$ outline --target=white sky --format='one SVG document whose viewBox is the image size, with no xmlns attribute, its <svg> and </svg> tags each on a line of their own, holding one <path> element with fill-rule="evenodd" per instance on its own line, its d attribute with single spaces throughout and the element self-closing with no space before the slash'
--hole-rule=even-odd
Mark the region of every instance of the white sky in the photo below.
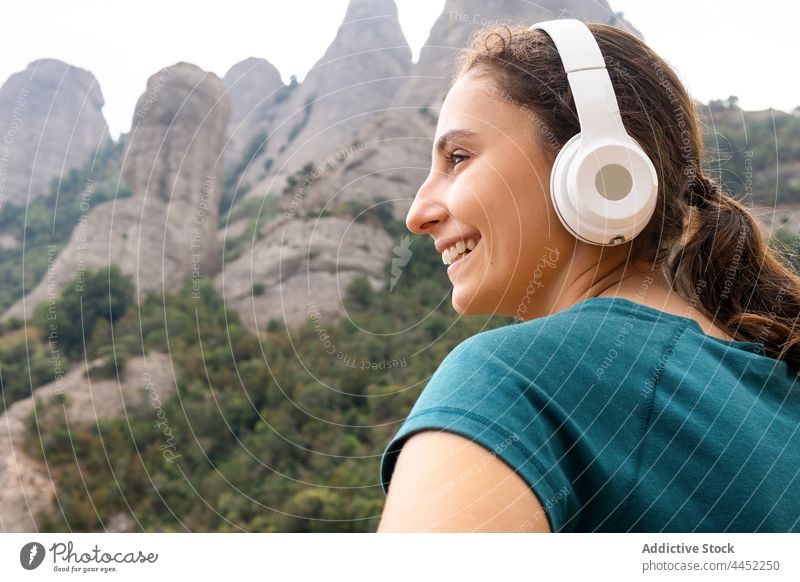
<svg viewBox="0 0 800 582">
<path fill-rule="evenodd" d="M 0 81 L 38 58 L 53 57 L 91 71 L 98 78 L 106 103 L 104 110 L 113 137 L 128 130 L 135 102 L 145 88 L 147 78 L 160 69 L 183 59 L 222 76 L 237 61 L 252 56 L 265 58 L 279 69 L 285 83 L 294 73 L 300 82 L 326 50 L 346 12 L 347 0 L 319 0 L 261 1 L 227 0 L 220 2 L 177 0 L 34 0 L 3 3 L 3 30 L 0 34 Z M 800 18 L 800 3 L 770 0 L 755 3 L 743 0 L 608 0 L 613 10 L 620 11 L 642 32 L 647 43 L 675 67 L 694 97 L 704 101 L 736 95 L 744 109 L 764 109 L 770 106 L 788 111 L 800 104 L 800 78 L 797 74 L 800 37 L 795 29 Z M 396 0 L 400 21 L 416 61 L 432 24 L 444 8 L 444 0 Z"/>
</svg>

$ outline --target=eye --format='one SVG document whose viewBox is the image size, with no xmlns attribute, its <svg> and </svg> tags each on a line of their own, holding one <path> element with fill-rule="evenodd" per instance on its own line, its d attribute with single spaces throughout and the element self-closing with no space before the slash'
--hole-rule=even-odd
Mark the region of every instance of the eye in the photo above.
<svg viewBox="0 0 800 582">
<path fill-rule="evenodd" d="M 456 162 L 456 158 L 460 158 L 467 159 L 468 156 L 460 154 L 454 152 L 450 152 L 444 156 L 448 163 L 449 164 L 454 167 L 458 165 L 458 162 Z"/>
</svg>

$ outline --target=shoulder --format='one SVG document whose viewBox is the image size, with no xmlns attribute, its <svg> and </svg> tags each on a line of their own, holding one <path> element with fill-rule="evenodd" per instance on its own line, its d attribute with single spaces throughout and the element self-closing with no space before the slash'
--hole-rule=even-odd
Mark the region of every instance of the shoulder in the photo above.
<svg viewBox="0 0 800 582">
<path fill-rule="evenodd" d="M 507 346 L 517 348 L 534 344 L 559 349 L 584 347 L 590 340 L 593 344 L 610 342 L 614 336 L 614 332 L 626 327 L 634 327 L 637 321 L 644 324 L 644 319 L 631 307 L 616 301 L 606 301 L 607 298 L 593 298 L 592 300 L 579 303 L 567 309 L 536 319 L 484 331 L 470 337 L 459 344 L 453 351 L 457 353 L 471 350 L 502 349 Z M 576 340 L 584 342 L 576 345 Z"/>
<path fill-rule="evenodd" d="M 658 349 L 642 350 L 643 343 L 654 333 L 648 322 L 601 300 L 560 312 L 548 317 L 481 332 L 459 343 L 446 357 L 421 392 L 409 414 L 384 451 L 381 461 L 382 488 L 387 492 L 398 455 L 409 437 L 426 430 L 453 432 L 493 453 L 517 472 L 545 506 L 553 505 L 547 513 L 552 531 L 557 531 L 576 510 L 578 494 L 572 488 L 577 479 L 587 480 L 587 466 L 578 461 L 604 453 L 590 464 L 591 472 L 615 474 L 614 463 L 628 459 L 641 433 L 652 391 L 646 389 L 646 379 L 658 357 Z M 615 475 L 627 476 L 623 470 Z"/>
<path fill-rule="evenodd" d="M 532 397 L 534 392 L 544 395 L 532 380 L 529 347 L 534 325 L 519 324 L 485 331 L 465 339 L 447 355 L 430 379 L 401 427 L 384 451 L 381 461 L 382 484 L 388 498 L 378 531 L 556 531 L 566 516 L 565 499 L 569 494 L 568 479 L 558 467 L 558 458 L 550 455 L 557 449 L 544 450 L 558 426 L 542 416 L 548 397 Z"/>
<path fill-rule="evenodd" d="M 426 430 L 413 435 L 403 448 L 394 471 L 391 493 L 387 498 L 377 532 L 413 531 L 418 532 L 551 532 L 545 505 L 517 472 L 500 458 L 485 448 L 460 434 L 444 431 Z"/>
<path fill-rule="evenodd" d="M 558 406 L 589 418 L 598 411 L 596 407 L 614 399 L 623 410 L 627 403 L 637 405 L 649 394 L 641 388 L 651 382 L 663 355 L 686 328 L 686 324 L 675 318 L 659 318 L 654 310 L 641 310 L 631 302 L 612 301 L 606 298 L 596 298 L 543 318 L 484 331 L 462 341 L 444 358 L 415 403 L 412 415 L 436 409 L 443 412 L 451 408 L 458 412 L 469 411 L 473 417 L 489 415 L 483 422 L 496 419 L 510 408 L 531 414 L 549 405 Z"/>
<path fill-rule="evenodd" d="M 612 399 L 615 403 L 611 411 L 623 411 L 641 405 L 648 395 L 641 389 L 660 355 L 654 335 L 666 335 L 665 330 L 653 331 L 648 323 L 602 301 L 593 303 L 582 309 L 572 308 L 547 317 L 485 331 L 470 337 L 460 343 L 446 356 L 417 399 L 400 433 L 427 423 L 469 423 L 475 431 L 486 426 L 497 438 L 513 439 L 514 445 L 523 454 L 531 454 L 531 437 L 548 436 L 548 430 L 556 431 L 561 421 L 577 428 L 604 420 L 612 424 L 620 420 L 609 415 L 605 408 Z"/>
<path fill-rule="evenodd" d="M 598 379 L 608 373 L 621 373 L 631 364 L 630 357 L 636 355 L 636 346 L 641 350 L 643 341 L 651 345 L 658 342 L 652 326 L 631 309 L 603 301 L 590 301 L 541 318 L 484 331 L 462 341 L 447 355 L 434 375 L 434 389 L 438 382 L 465 382 L 477 379 L 503 379 L 505 386 L 515 381 L 534 382 L 543 388 L 564 383 L 570 377 L 585 380 L 591 377 Z M 612 371 L 602 364 L 609 359 L 609 353 L 616 363 Z"/>
</svg>

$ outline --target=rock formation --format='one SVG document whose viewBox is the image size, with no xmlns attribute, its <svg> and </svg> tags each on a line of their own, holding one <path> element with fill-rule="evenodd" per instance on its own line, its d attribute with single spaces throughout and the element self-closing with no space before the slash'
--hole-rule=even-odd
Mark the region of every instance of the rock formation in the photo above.
<svg viewBox="0 0 800 582">
<path fill-rule="evenodd" d="M 343 311 L 342 301 L 348 285 L 358 275 L 365 274 L 374 288 L 385 287 L 384 272 L 386 262 L 391 257 L 392 239 L 384 230 L 378 227 L 359 223 L 347 218 L 327 217 L 314 220 L 281 217 L 264 225 L 265 237 L 227 266 L 215 280 L 215 286 L 223 297 L 227 306 L 238 312 L 244 324 L 252 330 L 263 330 L 270 319 L 276 319 L 289 327 L 304 323 L 309 316 L 339 316 Z"/>
<path fill-rule="evenodd" d="M 7 202 L 19 205 L 49 194 L 52 179 L 84 165 L 109 139 L 107 124 L 101 111 L 104 101 L 95 77 L 89 72 L 55 59 L 43 59 L 31 62 L 25 70 L 14 74 L 0 88 L 0 207 Z"/>
<path fill-rule="evenodd" d="M 228 99 L 222 81 L 216 76 L 188 63 L 178 63 L 150 76 L 145 93 L 138 100 L 124 158 L 122 177 L 134 193 L 132 197 L 104 203 L 91 210 L 76 228 L 67 246 L 48 267 L 46 275 L 34 289 L 9 309 L 4 316 L 29 319 L 35 306 L 58 292 L 81 271 L 105 266 L 110 262 L 117 263 L 123 272 L 132 276 L 141 300 L 149 292 L 178 289 L 188 278 L 212 277 L 219 270 L 219 252 L 216 235 L 219 199 L 221 193 L 225 136 L 229 113 Z"/>
<path fill-rule="evenodd" d="M 297 176 L 294 187 L 278 197 L 278 217 L 270 221 L 259 220 L 258 216 L 232 223 L 220 231 L 220 237 L 227 237 L 227 245 L 243 235 L 249 246 L 239 257 L 225 265 L 214 283 L 229 308 L 236 310 L 251 330 L 262 329 L 274 317 L 290 327 L 301 324 L 317 310 L 320 316 L 337 316 L 344 312 L 342 301 L 348 284 L 359 274 L 364 274 L 378 292 L 387 288 L 386 263 L 392 259 L 392 248 L 400 244 L 381 228 L 361 223 L 364 219 L 392 213 L 395 219 L 403 221 L 417 189 L 427 176 L 430 165 L 430 150 L 434 127 L 429 117 L 415 112 L 402 119 L 396 116 L 379 119 L 356 134 L 354 142 L 321 160 L 310 174 Z M 364 211 L 356 218 L 329 216 L 347 205 Z M 256 236 L 242 226 L 247 220 L 256 220 Z"/>
<path fill-rule="evenodd" d="M 404 115 L 389 115 L 379 118 L 356 134 L 354 143 L 319 161 L 312 175 L 302 178 L 296 186 L 278 198 L 281 212 L 314 218 L 344 204 L 352 204 L 354 208 L 369 208 L 368 212 L 379 212 L 378 207 L 386 203 L 396 219 L 404 222 L 408 210 L 419 186 L 423 183 L 430 170 L 430 153 L 436 126 L 430 116 L 416 110 L 406 111 Z"/>
<path fill-rule="evenodd" d="M 639 33 L 625 20 L 617 16 L 605 0 L 586 2 L 582 0 L 545 0 L 535 3 L 504 0 L 447 0 L 444 9 L 433 25 L 428 38 L 420 53 L 420 58 L 413 68 L 410 79 L 398 93 L 391 104 L 396 107 L 428 107 L 437 112 L 446 94 L 455 68 L 453 60 L 458 49 L 468 45 L 470 33 L 494 21 L 532 24 L 541 21 L 560 18 L 576 18 L 588 22 L 609 23 L 624 28 L 641 37 Z"/>
<path fill-rule="evenodd" d="M 248 58 L 231 67 L 223 79 L 229 94 L 231 106 L 231 115 L 228 127 L 228 142 L 226 148 L 226 168 L 232 169 L 242 162 L 248 148 L 258 136 L 268 133 L 273 124 L 279 105 L 288 93 L 288 87 L 282 83 L 280 72 L 265 59 Z"/>
<path fill-rule="evenodd" d="M 145 357 L 136 357 L 129 360 L 121 377 L 107 380 L 88 380 L 85 376 L 85 366 L 78 366 L 56 381 L 36 389 L 33 396 L 13 403 L 0 416 L 0 530 L 7 532 L 38 532 L 35 517 L 41 513 L 55 515 L 58 510 L 52 473 L 47 464 L 27 454 L 24 445 L 25 439 L 37 437 L 29 435 L 26 420 L 33 412 L 41 420 L 49 412 L 55 415 L 65 415 L 71 426 L 88 426 L 100 418 L 111 418 L 124 412 L 153 407 L 153 418 L 156 423 L 156 404 L 164 401 L 174 393 L 175 387 L 169 356 L 152 351 Z M 62 394 L 66 397 L 63 405 L 52 400 Z M 46 431 L 48 427 L 39 422 L 39 430 Z"/>
<path fill-rule="evenodd" d="M 251 109 L 250 126 L 260 126 L 270 136 L 263 149 L 253 160 L 238 160 L 243 163 L 251 162 L 240 181 L 252 187 L 246 196 L 254 199 L 283 191 L 289 178 L 310 161 L 325 158 L 336 148 L 344 147 L 353 141 L 353 135 L 381 118 L 396 116 L 402 118 L 422 112 L 435 120 L 453 74 L 455 51 L 466 45 L 473 30 L 494 20 L 531 23 L 549 18 L 574 17 L 593 22 L 609 22 L 639 33 L 608 6 L 604 0 L 588 5 L 580 0 L 558 1 L 550 0 L 534 5 L 506 0 L 448 0 L 440 17 L 435 22 L 417 63 L 412 65 L 410 52 L 399 25 L 396 6 L 392 0 L 379 1 L 351 0 L 347 13 L 335 39 L 325 54 L 296 89 L 287 91 L 289 98 L 256 111 Z"/>
<path fill-rule="evenodd" d="M 344 19 L 335 38 L 324 55 L 310 70 L 301 84 L 291 92 L 281 105 L 270 128 L 269 140 L 263 152 L 245 175 L 244 182 L 253 185 L 251 196 L 265 195 L 268 191 L 281 191 L 287 178 L 310 160 L 326 157 L 338 147 L 351 143 L 353 134 L 380 115 L 407 81 L 411 68 L 411 52 L 399 23 L 396 6 L 393 0 L 351 0 Z"/>
</svg>

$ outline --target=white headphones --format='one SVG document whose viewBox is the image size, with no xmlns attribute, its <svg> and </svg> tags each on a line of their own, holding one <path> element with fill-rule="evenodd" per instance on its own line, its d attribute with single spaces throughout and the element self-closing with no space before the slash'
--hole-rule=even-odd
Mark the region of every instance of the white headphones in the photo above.
<svg viewBox="0 0 800 582">
<path fill-rule="evenodd" d="M 580 240 L 594 245 L 615 245 L 632 240 L 646 226 L 653 214 L 657 202 L 658 180 L 653 163 L 639 145 L 625 130 L 614 90 L 599 47 L 589 28 L 578 19 L 558 19 L 533 24 L 529 29 L 542 29 L 551 37 L 561 57 L 575 102 L 581 130 L 566 143 L 559 152 L 552 167 L 550 188 L 552 200 L 558 216 L 564 227 Z"/>
</svg>

